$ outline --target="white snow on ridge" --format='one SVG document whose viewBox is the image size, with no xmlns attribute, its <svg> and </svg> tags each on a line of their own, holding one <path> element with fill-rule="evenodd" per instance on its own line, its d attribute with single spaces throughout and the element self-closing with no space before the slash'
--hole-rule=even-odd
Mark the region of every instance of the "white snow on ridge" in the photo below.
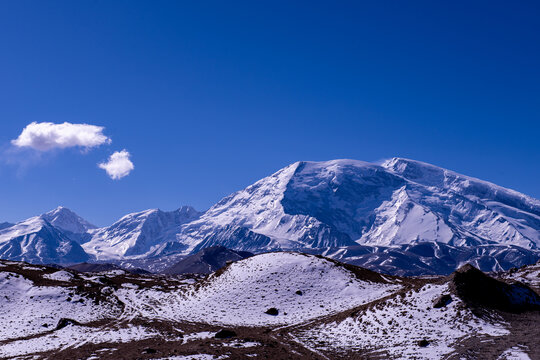
<svg viewBox="0 0 540 360">
<path fill-rule="evenodd" d="M 64 270 L 63 270 L 48 274 L 44 274 L 43 277 L 47 279 L 59 281 L 68 282 L 73 278 L 73 274 L 70 273 Z"/>
<path fill-rule="evenodd" d="M 86 231 L 97 228 L 93 225 L 79 216 L 69 209 L 61 206 L 60 206 L 55 209 L 40 216 L 54 226 L 62 230 L 77 234 L 85 233 Z"/>
<path fill-rule="evenodd" d="M 251 326 L 293 324 L 341 311 L 370 302 L 399 290 L 401 286 L 396 284 L 378 283 L 358 280 L 352 273 L 329 261 L 312 256 L 294 253 L 270 253 L 259 255 L 233 263 L 220 275 L 213 275 L 199 288 L 182 293 L 161 293 L 153 291 L 133 291 L 125 289 L 118 290 L 117 294 L 122 301 L 137 309 L 146 316 L 156 316 L 178 321 L 182 320 L 215 324 Z M 276 317 L 265 313 L 269 308 L 276 308 L 280 312 Z M 141 306 L 140 299 L 147 297 L 146 306 Z"/>
<path fill-rule="evenodd" d="M 374 246 L 390 246 L 435 241 L 458 246 L 496 243 L 511 244 L 528 249 L 538 249 L 540 245 L 540 201 L 510 190 L 431 165 L 411 160 L 395 158 L 379 165 L 353 160 L 335 160 L 323 162 L 297 162 L 221 200 L 196 221 L 184 225 L 177 239 L 188 246 L 188 252 L 201 246 L 221 245 L 237 249 L 258 252 L 275 249 L 319 248 L 348 246 L 356 243 Z M 265 239 L 257 238 L 254 234 L 265 235 Z"/>
</svg>

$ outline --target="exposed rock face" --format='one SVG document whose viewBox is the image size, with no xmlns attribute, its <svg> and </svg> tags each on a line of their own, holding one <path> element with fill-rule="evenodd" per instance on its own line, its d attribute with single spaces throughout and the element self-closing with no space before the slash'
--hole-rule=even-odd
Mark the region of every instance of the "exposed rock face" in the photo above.
<svg viewBox="0 0 540 360">
<path fill-rule="evenodd" d="M 215 338 L 220 339 L 225 339 L 235 337 L 237 336 L 236 332 L 232 330 L 228 329 L 222 329 L 215 334 Z"/>
</svg>

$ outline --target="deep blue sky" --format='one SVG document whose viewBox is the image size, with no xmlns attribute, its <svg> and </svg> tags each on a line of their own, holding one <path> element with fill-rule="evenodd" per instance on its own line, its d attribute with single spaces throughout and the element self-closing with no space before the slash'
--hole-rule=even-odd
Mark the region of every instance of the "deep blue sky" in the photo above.
<svg viewBox="0 0 540 360">
<path fill-rule="evenodd" d="M 0 147 L 3 160 L 0 164 L 0 221 L 17 221 L 63 204 L 99 226 L 109 224 L 125 213 L 155 207 L 170 210 L 187 203 L 203 210 L 223 197 L 294 161 L 345 158 L 373 161 L 395 156 L 417 159 L 500 184 L 540 199 L 540 6 L 538 2 L 354 1 L 349 2 L 233 1 L 4 1 L 0 3 Z M 84 153 L 74 148 L 35 156 L 11 154 L 10 143 L 29 122 L 84 123 L 104 126 L 113 143 Z M 135 170 L 127 177 L 113 182 L 96 164 L 123 147 L 131 152 Z"/>
</svg>

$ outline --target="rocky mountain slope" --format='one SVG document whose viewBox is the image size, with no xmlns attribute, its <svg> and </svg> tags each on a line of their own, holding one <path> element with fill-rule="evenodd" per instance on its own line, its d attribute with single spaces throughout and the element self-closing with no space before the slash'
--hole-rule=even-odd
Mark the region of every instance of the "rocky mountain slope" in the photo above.
<svg viewBox="0 0 540 360">
<path fill-rule="evenodd" d="M 290 359 L 391 359 L 414 358 L 418 359 L 489 358 L 512 359 L 517 357 L 534 359 L 540 356 L 534 329 L 540 317 L 539 295 L 525 285 L 492 279 L 471 267 L 464 267 L 449 277 L 409 278 L 381 275 L 371 271 L 318 256 L 286 252 L 256 255 L 233 263 L 199 281 L 189 278 L 131 274 L 118 269 L 97 273 L 86 273 L 10 261 L 0 261 L 0 321 L 7 325 L 0 330 L 0 358 L 65 359 L 79 358 L 204 359 L 283 358 L 284 353 Z M 483 292 L 493 294 L 498 301 L 477 295 L 478 280 L 483 284 Z M 513 275 L 531 273 L 523 269 Z"/>
</svg>

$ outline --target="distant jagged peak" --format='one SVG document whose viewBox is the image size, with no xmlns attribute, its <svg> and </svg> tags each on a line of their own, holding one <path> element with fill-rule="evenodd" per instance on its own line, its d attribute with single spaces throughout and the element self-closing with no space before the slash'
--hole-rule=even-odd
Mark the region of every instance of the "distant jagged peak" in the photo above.
<svg viewBox="0 0 540 360">
<path fill-rule="evenodd" d="M 193 207 L 189 205 L 184 205 L 174 211 L 179 214 L 183 214 L 193 216 L 200 216 L 203 212 L 197 210 Z"/>
<path fill-rule="evenodd" d="M 115 224 L 122 223 L 130 221 L 144 221 L 150 218 L 158 216 L 163 216 L 172 215 L 181 217 L 192 218 L 194 219 L 203 213 L 198 211 L 191 206 L 186 205 L 172 211 L 165 211 L 158 208 L 154 208 L 148 209 L 142 211 L 130 213 L 124 216 L 114 223 Z"/>
<path fill-rule="evenodd" d="M 160 246 L 176 239 L 176 234 L 180 231 L 180 227 L 184 224 L 199 218 L 202 213 L 189 206 L 183 206 L 178 209 L 171 211 L 164 211 L 157 208 L 149 209 L 143 211 L 131 213 L 124 216 L 110 226 L 101 228 L 92 232 L 90 241 L 84 244 L 83 248 L 89 253 L 105 259 L 118 258 L 125 256 L 138 256 L 153 251 L 158 251 Z"/>
<path fill-rule="evenodd" d="M 97 228 L 71 210 L 63 206 L 58 206 L 57 208 L 41 215 L 40 217 L 59 229 L 71 232 L 71 233 L 80 234 L 87 232 L 89 230 Z"/>
</svg>

